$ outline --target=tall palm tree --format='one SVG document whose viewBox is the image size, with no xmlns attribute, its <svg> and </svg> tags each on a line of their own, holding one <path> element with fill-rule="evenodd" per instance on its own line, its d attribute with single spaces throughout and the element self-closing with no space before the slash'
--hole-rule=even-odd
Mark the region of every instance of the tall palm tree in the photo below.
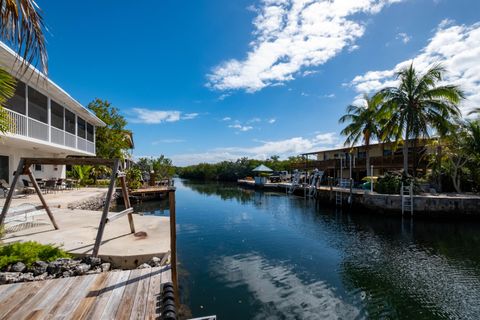
<svg viewBox="0 0 480 320">
<path fill-rule="evenodd" d="M 382 108 L 387 120 L 384 127 L 385 131 L 383 137 L 387 135 L 398 141 L 403 140 L 403 167 L 405 174 L 408 173 L 408 141 L 413 140 L 415 143 L 418 138 L 428 138 L 434 129 L 437 134 L 443 135 L 450 127 L 452 119 L 461 115 L 457 106 L 464 98 L 464 94 L 457 85 L 436 85 L 443 79 L 444 67 L 439 64 L 434 65 L 423 74 L 419 74 L 412 64 L 395 73 L 400 82 L 398 87 L 389 87 L 382 90 L 378 93 L 382 98 Z"/>
<path fill-rule="evenodd" d="M 342 116 L 339 120 L 340 123 L 350 122 L 341 132 L 341 134 L 346 136 L 346 140 L 344 144 L 352 147 L 360 142 L 364 142 L 366 153 L 366 168 L 367 176 L 371 176 L 370 167 L 370 161 L 369 148 L 371 140 L 380 137 L 379 126 L 381 119 L 379 111 L 379 106 L 381 101 L 381 97 L 377 95 L 370 97 L 366 93 L 363 98 L 365 105 L 349 105 L 346 109 L 346 114 Z"/>
</svg>

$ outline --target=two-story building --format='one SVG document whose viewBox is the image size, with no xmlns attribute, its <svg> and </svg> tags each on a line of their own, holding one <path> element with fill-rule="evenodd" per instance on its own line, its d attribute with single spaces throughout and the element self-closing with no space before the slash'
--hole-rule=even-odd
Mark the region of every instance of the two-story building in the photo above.
<svg viewBox="0 0 480 320">
<path fill-rule="evenodd" d="M 295 168 L 311 170 L 316 168 L 325 172 L 325 176 L 337 178 L 350 178 L 350 173 L 355 181 L 360 181 L 363 177 L 367 176 L 366 161 L 367 151 L 366 146 L 362 146 L 348 147 L 301 154 L 305 159 L 304 163 L 297 163 Z M 378 176 L 382 175 L 386 172 L 403 169 L 403 152 L 402 145 L 395 149 L 393 143 L 376 143 L 370 145 L 368 149 L 368 153 L 370 157 L 370 165 L 373 166 L 373 175 Z M 408 160 L 410 171 L 414 168 L 424 173 L 427 171 L 428 161 L 427 155 L 435 151 L 428 143 L 432 140 L 424 139 L 420 139 L 415 142 L 412 140 L 408 142 Z"/>
<path fill-rule="evenodd" d="M 10 183 L 19 161 L 20 157 L 56 157 L 60 158 L 70 156 L 95 156 L 95 128 L 105 125 L 102 121 L 51 80 L 43 75 L 40 71 L 31 66 L 26 69 L 20 63 L 21 57 L 0 41 L 0 67 L 8 72 L 18 80 L 14 97 L 6 102 L 5 108 L 11 120 L 9 132 L 5 135 L 0 135 L 0 178 Z M 32 170 L 37 178 L 65 178 L 65 166 L 46 166 L 36 165 Z"/>
</svg>

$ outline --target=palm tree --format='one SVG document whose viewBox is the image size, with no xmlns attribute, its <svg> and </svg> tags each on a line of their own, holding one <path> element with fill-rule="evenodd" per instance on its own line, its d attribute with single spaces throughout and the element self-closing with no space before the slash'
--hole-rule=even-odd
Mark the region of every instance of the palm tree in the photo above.
<svg viewBox="0 0 480 320">
<path fill-rule="evenodd" d="M 42 72 L 46 75 L 48 70 L 47 61 L 46 41 L 43 34 L 44 24 L 39 8 L 33 0 L 0 0 L 0 38 L 13 48 L 22 58 L 20 61 L 25 72 L 27 65 L 40 63 Z M 15 88 L 16 84 L 14 78 L 7 72 L 0 68 L 0 134 L 4 134 L 10 129 L 11 121 L 7 113 L 3 108 L 5 102 L 14 95 Z"/>
<path fill-rule="evenodd" d="M 478 116 L 480 116 L 480 107 L 478 107 L 474 109 L 469 112 L 468 115 L 474 115 L 474 114 Z"/>
<path fill-rule="evenodd" d="M 0 134 L 4 134 L 10 130 L 10 119 L 7 112 L 3 109 L 4 103 L 14 95 L 16 82 L 12 76 L 2 69 L 0 67 Z"/>
<path fill-rule="evenodd" d="M 47 62 L 47 58 L 46 43 L 43 31 L 45 27 L 42 17 L 40 13 L 40 9 L 34 0 L 0 0 L 0 38 L 14 49 L 23 58 L 22 62 L 25 66 L 39 63 L 42 71 L 46 74 L 48 69 Z"/>
<path fill-rule="evenodd" d="M 403 140 L 403 165 L 404 173 L 408 174 L 408 141 L 413 139 L 414 144 L 418 138 L 428 138 L 433 129 L 442 136 L 447 131 L 451 124 L 452 119 L 461 115 L 457 106 L 464 97 L 464 93 L 456 85 L 437 85 L 442 79 L 442 74 L 446 71 L 439 63 L 430 68 L 422 75 L 417 72 L 412 63 L 409 67 L 406 67 L 395 73 L 400 82 L 398 87 L 389 87 L 382 90 L 378 93 L 382 98 L 382 108 L 387 120 L 385 124 L 383 138 L 387 136 L 392 137 L 397 141 Z"/>
<path fill-rule="evenodd" d="M 342 116 L 339 120 L 340 123 L 350 122 L 341 132 L 341 134 L 346 136 L 345 145 L 352 147 L 362 141 L 364 142 L 366 153 L 366 168 L 367 176 L 371 176 L 370 167 L 370 161 L 369 148 L 371 140 L 380 137 L 379 126 L 381 119 L 379 111 L 379 107 L 381 100 L 379 96 L 375 95 L 370 98 L 366 93 L 363 98 L 364 102 L 364 105 L 349 105 L 346 109 L 346 114 Z"/>
</svg>

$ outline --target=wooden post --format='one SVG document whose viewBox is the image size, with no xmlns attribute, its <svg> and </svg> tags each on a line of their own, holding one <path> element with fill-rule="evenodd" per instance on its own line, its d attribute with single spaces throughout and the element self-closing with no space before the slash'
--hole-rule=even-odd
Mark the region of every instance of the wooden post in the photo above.
<svg viewBox="0 0 480 320">
<path fill-rule="evenodd" d="M 26 170 L 28 175 L 37 194 L 40 199 L 40 200 L 52 223 L 55 229 L 58 230 L 59 228 L 50 209 L 45 200 L 42 194 L 37 182 L 30 169 L 31 168 L 27 168 Z"/>
<path fill-rule="evenodd" d="M 169 190 L 169 201 L 170 223 L 170 230 L 171 252 L 172 278 L 175 290 L 175 300 L 178 311 L 179 309 L 180 303 L 179 299 L 178 286 L 177 260 L 176 239 L 176 217 L 175 190 Z"/>
<path fill-rule="evenodd" d="M 23 171 L 24 163 L 24 158 L 20 159 L 20 160 L 12 182 L 10 185 L 10 189 L 9 191 L 3 207 L 2 212 L 0 216 L 0 226 L 3 225 L 4 221 L 5 218 L 12 200 L 13 194 L 15 190 L 15 187 L 19 178 Z"/>
<path fill-rule="evenodd" d="M 120 178 L 120 181 L 122 190 L 122 194 L 124 201 L 125 209 L 127 209 L 131 207 L 128 191 L 126 185 L 125 177 L 123 174 Z M 132 213 L 131 212 L 126 216 L 128 216 L 129 224 L 130 225 L 131 233 L 135 233 L 135 229 L 134 224 Z"/>
<path fill-rule="evenodd" d="M 98 230 L 95 242 L 92 253 L 93 258 L 98 256 L 99 249 L 107 220 L 111 200 L 115 187 L 115 183 L 117 176 L 119 161 L 118 159 L 115 159 L 113 165 L 111 179 L 104 206 L 101 219 Z"/>
</svg>

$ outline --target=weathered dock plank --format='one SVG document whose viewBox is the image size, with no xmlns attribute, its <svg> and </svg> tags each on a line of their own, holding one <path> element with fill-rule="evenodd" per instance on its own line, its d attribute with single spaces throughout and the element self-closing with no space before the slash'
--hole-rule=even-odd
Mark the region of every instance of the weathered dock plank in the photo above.
<svg viewBox="0 0 480 320">
<path fill-rule="evenodd" d="M 170 269 L 167 267 L 121 271 L 74 277 L 0 286 L 0 318 L 5 319 L 156 319 L 159 315 L 158 305 L 161 283 L 165 280 L 171 279 Z"/>
</svg>

